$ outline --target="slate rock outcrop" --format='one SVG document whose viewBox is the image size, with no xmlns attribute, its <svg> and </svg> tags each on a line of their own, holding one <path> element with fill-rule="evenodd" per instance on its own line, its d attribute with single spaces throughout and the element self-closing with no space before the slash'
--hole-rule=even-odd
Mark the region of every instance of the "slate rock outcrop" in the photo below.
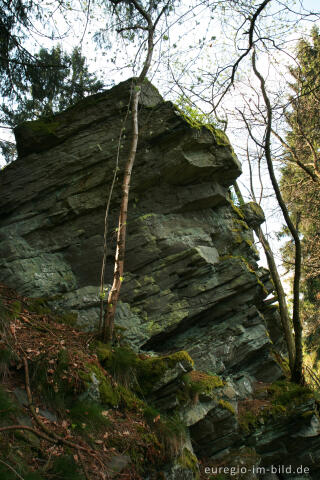
<svg viewBox="0 0 320 480">
<path fill-rule="evenodd" d="M 253 235 L 241 211 L 232 205 L 228 189 L 241 172 L 241 167 L 224 133 L 214 128 L 193 129 L 179 111 L 169 102 L 164 102 L 154 87 L 146 81 L 140 103 L 140 130 L 139 147 L 134 169 L 130 197 L 125 273 L 116 322 L 127 328 L 129 337 L 137 348 L 159 351 L 180 347 L 189 350 L 200 368 L 220 373 L 233 373 L 244 370 L 262 380 L 279 375 L 280 370 L 270 354 L 271 344 L 261 312 L 264 298 L 272 288 L 267 272 L 257 266 L 257 253 L 253 244 Z M 123 142 L 120 147 L 120 172 L 128 149 L 131 127 L 129 121 L 122 125 L 129 97 L 130 80 L 108 91 L 88 98 L 74 107 L 54 117 L 21 125 L 15 130 L 19 159 L 4 170 L 1 175 L 0 264 L 0 279 L 28 295 L 52 297 L 51 304 L 59 309 L 70 309 L 79 315 L 79 323 L 89 329 L 96 325 L 98 316 L 98 296 L 103 244 L 104 208 L 115 165 L 119 133 L 124 128 Z M 111 279 L 121 180 L 119 173 L 109 220 L 107 281 Z M 265 358 L 265 363 L 255 362 L 258 353 Z"/>
<path fill-rule="evenodd" d="M 130 192 L 125 273 L 115 322 L 126 329 L 126 336 L 133 349 L 165 353 L 185 349 L 194 360 L 196 369 L 217 374 L 224 377 L 231 404 L 251 395 L 255 382 L 272 382 L 284 376 L 275 355 L 284 350 L 277 309 L 268 307 L 264 300 L 274 290 L 268 271 L 259 266 L 252 230 L 265 219 L 259 207 L 251 204 L 240 209 L 231 201 L 230 188 L 241 172 L 241 166 L 225 134 L 213 127 L 192 128 L 185 116 L 170 102 L 165 102 L 150 82 L 144 82 L 139 107 L 140 136 Z M 105 205 L 116 163 L 118 147 L 120 152 L 119 171 L 108 221 L 108 247 L 106 285 L 111 282 L 117 221 L 121 194 L 122 168 L 128 152 L 131 129 L 130 119 L 125 122 L 132 82 L 128 80 L 107 91 L 87 98 L 75 106 L 54 117 L 20 125 L 15 131 L 19 158 L 0 173 L 0 280 L 24 294 L 35 297 L 45 297 L 52 308 L 74 312 L 79 325 L 89 330 L 97 326 L 99 315 L 99 288 L 103 246 Z M 213 456 L 232 445 L 241 444 L 234 414 L 208 399 L 200 405 L 197 412 L 185 412 L 198 452 Z M 120 130 L 124 135 L 119 143 Z"/>
</svg>

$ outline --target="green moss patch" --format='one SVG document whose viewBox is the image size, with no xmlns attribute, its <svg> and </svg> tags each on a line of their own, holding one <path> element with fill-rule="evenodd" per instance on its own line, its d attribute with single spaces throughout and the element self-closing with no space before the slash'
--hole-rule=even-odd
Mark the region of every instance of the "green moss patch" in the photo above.
<svg viewBox="0 0 320 480">
<path fill-rule="evenodd" d="M 78 400 L 70 410 L 70 415 L 72 422 L 72 428 L 79 428 L 83 430 L 87 429 L 90 431 L 97 431 L 101 430 L 110 425 L 110 421 L 103 415 L 104 411 L 103 407 L 99 404 L 91 401 L 83 400 Z"/>
<path fill-rule="evenodd" d="M 261 384 L 255 392 L 255 398 L 245 400 L 239 403 L 239 410 L 238 421 L 240 426 L 245 432 L 255 428 L 260 424 L 265 422 L 272 418 L 282 418 L 296 415 L 296 408 L 300 405 L 314 398 L 314 393 L 304 386 L 298 385 L 287 380 L 281 380 L 270 384 Z"/>
<path fill-rule="evenodd" d="M 0 421 L 5 420 L 7 421 L 10 417 L 11 415 L 16 414 L 19 412 L 19 408 L 15 402 L 13 400 L 9 393 L 0 385 Z"/>
<path fill-rule="evenodd" d="M 112 349 L 107 345 L 98 343 L 97 348 L 98 357 L 105 369 L 121 383 L 131 388 L 138 393 L 142 393 L 143 395 L 147 395 L 151 393 L 156 383 L 164 376 L 167 371 L 175 368 L 179 362 L 193 368 L 193 361 L 186 351 L 180 351 L 169 355 L 154 357 L 143 355 L 137 355 L 132 349 L 125 347 L 120 347 Z"/>
<path fill-rule="evenodd" d="M 55 480 L 85 480 L 85 478 L 79 467 L 75 461 L 73 455 L 61 455 L 63 456 L 56 457 L 49 472 Z"/>
<path fill-rule="evenodd" d="M 182 467 L 192 472 L 194 476 L 194 480 L 198 480 L 200 477 L 199 466 L 197 457 L 193 454 L 186 448 L 184 448 L 181 454 L 178 458 L 177 463 Z"/>
<path fill-rule="evenodd" d="M 279 410 L 284 412 L 288 415 L 294 413 L 294 409 L 298 406 L 314 397 L 314 395 L 312 391 L 306 387 L 290 382 L 286 380 L 281 380 L 272 384 L 268 387 L 268 391 L 271 396 L 272 405 L 275 413 Z"/>
<path fill-rule="evenodd" d="M 245 217 L 243 213 L 240 208 L 235 205 L 232 201 L 230 201 L 230 205 L 232 209 L 240 220 L 245 221 Z"/>
<path fill-rule="evenodd" d="M 194 370 L 183 376 L 183 381 L 185 385 L 185 391 L 189 397 L 189 398 L 193 399 L 201 394 L 209 396 L 213 396 L 215 388 L 223 387 L 224 383 L 219 376 L 206 373 L 199 371 Z"/>
<path fill-rule="evenodd" d="M 55 135 L 56 130 L 59 126 L 59 122 L 53 120 L 53 116 L 52 119 L 49 117 L 25 123 L 30 130 L 39 135 Z"/>
<path fill-rule="evenodd" d="M 223 408 L 227 410 L 233 415 L 237 414 L 234 408 L 231 404 L 231 403 L 220 398 L 218 404 Z"/>
</svg>

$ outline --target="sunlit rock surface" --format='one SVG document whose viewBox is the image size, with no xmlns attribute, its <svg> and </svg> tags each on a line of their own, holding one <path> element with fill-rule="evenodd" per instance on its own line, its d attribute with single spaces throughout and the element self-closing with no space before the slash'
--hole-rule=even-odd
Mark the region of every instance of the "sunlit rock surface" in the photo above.
<svg viewBox="0 0 320 480">
<path fill-rule="evenodd" d="M 140 136 L 130 191 L 125 271 L 116 323 L 125 328 L 128 341 L 136 349 L 166 353 L 186 349 L 195 362 L 196 369 L 217 374 L 224 378 L 228 394 L 223 391 L 219 398 L 226 399 L 236 407 L 237 400 L 251 396 L 254 382 L 273 382 L 283 375 L 275 354 L 277 349 L 284 350 L 277 309 L 266 305 L 264 299 L 274 290 L 267 271 L 259 266 L 252 230 L 264 220 L 263 212 L 251 202 L 241 210 L 232 204 L 229 188 L 241 172 L 241 167 L 224 132 L 211 128 L 193 129 L 171 102 L 165 102 L 153 86 L 147 82 L 143 86 L 139 110 Z M 122 170 L 130 145 L 131 123 L 123 123 L 128 107 L 131 83 L 127 81 L 107 91 L 88 98 L 66 111 L 51 118 L 21 125 L 15 130 L 19 158 L 0 173 L 0 280 L 24 294 L 35 297 L 46 297 L 54 309 L 74 311 L 78 316 L 78 324 L 89 330 L 96 328 L 99 315 L 99 287 L 103 248 L 105 206 L 116 163 L 120 130 L 123 134 L 120 144 L 120 166 L 108 221 L 106 286 L 111 283 L 118 213 L 121 194 Z M 238 449 L 246 443 L 238 431 L 236 415 L 211 398 L 202 400 L 183 414 L 198 453 L 213 456 L 235 445 Z M 286 443 L 278 429 L 264 434 L 264 443 L 256 436 L 250 436 L 250 443 L 262 457 L 278 461 L 279 456 L 270 454 L 273 448 Z M 314 422 L 297 430 L 298 439 L 310 437 L 316 446 L 318 439 Z M 162 392 L 162 403 L 173 401 L 171 389 Z M 289 448 L 282 449 L 289 459 Z"/>
</svg>

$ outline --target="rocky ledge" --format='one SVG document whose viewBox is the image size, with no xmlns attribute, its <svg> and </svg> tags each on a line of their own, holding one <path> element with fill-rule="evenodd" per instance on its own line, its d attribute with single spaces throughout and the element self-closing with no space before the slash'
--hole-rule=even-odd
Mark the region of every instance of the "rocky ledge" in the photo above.
<svg viewBox="0 0 320 480">
<path fill-rule="evenodd" d="M 248 445 L 262 462 L 279 457 L 269 454 L 278 441 L 283 447 L 282 463 L 290 462 L 290 425 L 286 423 L 272 434 L 259 424 L 266 443 L 250 432 L 239 433 L 238 404 L 254 397 L 257 384 L 269 385 L 284 377 L 281 356 L 285 351 L 277 308 L 268 306 L 265 299 L 273 290 L 268 271 L 258 266 L 252 228 L 264 221 L 263 213 L 252 202 L 239 209 L 233 202 L 230 188 L 241 172 L 241 166 L 225 134 L 211 125 L 193 129 L 187 118 L 170 102 L 165 102 L 151 83 L 144 82 L 139 109 L 140 134 L 130 193 L 125 271 L 116 322 L 124 330 L 127 342 L 134 350 L 164 354 L 184 350 L 193 358 L 197 371 L 221 376 L 224 387 L 220 397 L 202 396 L 194 407 L 181 411 L 197 454 L 212 459 L 221 457 L 234 449 L 239 452 Z M 115 237 L 121 190 L 121 171 L 128 152 L 131 129 L 130 121 L 125 122 L 131 86 L 130 79 L 105 92 L 89 97 L 66 111 L 53 117 L 21 125 L 15 130 L 19 159 L 0 173 L 0 280 L 25 295 L 44 298 L 49 306 L 59 312 L 67 310 L 72 313 L 81 327 L 91 331 L 96 327 L 99 315 L 99 290 L 103 245 L 105 205 L 116 163 L 118 145 L 120 149 L 119 172 L 108 221 L 108 247 L 106 285 L 112 278 Z M 164 409 L 172 408 L 177 401 L 174 388 L 166 387 L 153 398 Z M 318 460 L 310 454 L 307 465 L 316 465 Z M 318 446 L 318 431 L 314 435 L 313 450 Z M 301 432 L 310 431 L 304 423 Z"/>
</svg>

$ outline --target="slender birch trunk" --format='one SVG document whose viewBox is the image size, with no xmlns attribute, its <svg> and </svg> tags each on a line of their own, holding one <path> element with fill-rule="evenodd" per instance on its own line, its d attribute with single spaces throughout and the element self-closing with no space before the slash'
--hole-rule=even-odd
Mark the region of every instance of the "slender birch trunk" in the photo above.
<svg viewBox="0 0 320 480">
<path fill-rule="evenodd" d="M 148 31 L 147 44 L 147 50 L 146 59 L 140 74 L 133 86 L 133 91 L 131 103 L 132 117 L 132 135 L 130 149 L 128 159 L 126 163 L 122 188 L 122 195 L 118 225 L 117 238 L 117 243 L 114 268 L 113 283 L 108 296 L 108 300 L 104 315 L 102 331 L 102 339 L 106 342 L 112 342 L 114 330 L 114 320 L 117 304 L 119 299 L 124 270 L 124 266 L 126 235 L 126 231 L 128 207 L 129 193 L 132 171 L 136 155 L 139 134 L 138 121 L 138 108 L 140 95 L 142 86 L 150 67 L 154 48 L 154 33 L 157 25 L 161 17 L 165 12 L 170 4 L 170 0 L 164 5 L 154 22 L 153 21 L 149 10 L 144 9 L 138 0 L 131 0 L 132 5 L 145 21 L 147 25 L 146 27 L 139 26 L 131 27 Z"/>
<path fill-rule="evenodd" d="M 140 86 L 135 86 L 132 101 L 132 127 L 133 125 L 132 137 L 129 155 L 125 168 L 124 177 L 122 187 L 122 197 L 118 224 L 117 239 L 117 243 L 115 259 L 113 282 L 109 295 L 104 317 L 103 330 L 102 335 L 104 341 L 111 341 L 113 337 L 114 323 L 114 318 L 123 278 L 125 250 L 127 217 L 129 193 L 132 171 L 136 154 L 139 133 L 138 126 L 138 105 L 140 94 Z"/>
</svg>

